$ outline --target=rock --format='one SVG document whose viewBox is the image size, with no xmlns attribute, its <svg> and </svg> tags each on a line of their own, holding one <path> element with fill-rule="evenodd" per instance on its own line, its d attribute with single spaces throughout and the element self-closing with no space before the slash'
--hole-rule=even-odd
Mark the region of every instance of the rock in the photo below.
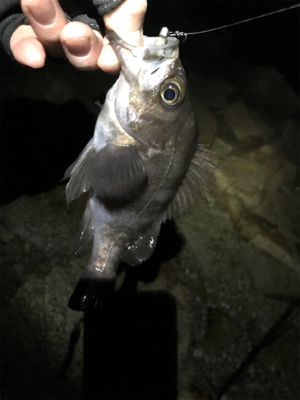
<svg viewBox="0 0 300 400">
<path fill-rule="evenodd" d="M 210 144 L 212 143 L 216 135 L 217 129 L 217 123 L 216 118 L 206 105 L 205 105 L 196 98 L 193 101 L 193 106 L 196 116 L 198 128 L 199 136 L 199 143 Z"/>
<path fill-rule="evenodd" d="M 6 229 L 4 225 L 0 224 L 0 236 L 3 242 L 6 243 L 10 242 L 13 238 L 13 234 Z"/>
<path fill-rule="evenodd" d="M 261 201 L 252 211 L 258 221 L 260 221 L 271 233 L 276 228 L 285 238 L 288 243 L 288 246 L 292 253 L 296 250 L 299 243 L 299 197 L 297 189 L 281 187 L 274 194 L 274 196 L 263 196 Z"/>
<path fill-rule="evenodd" d="M 177 349 L 178 359 L 180 363 L 184 360 L 188 353 L 191 331 L 191 316 L 189 315 L 185 312 L 185 308 L 179 306 L 177 310 L 177 324 L 178 340 L 178 344 Z"/>
<path fill-rule="evenodd" d="M 181 391 L 178 395 L 177 400 L 197 400 L 193 394 L 187 390 L 185 390 Z"/>
<path fill-rule="evenodd" d="M 252 208 L 259 204 L 261 200 L 261 194 L 269 182 L 269 174 L 267 170 L 262 168 L 258 163 L 250 163 L 247 160 L 234 156 L 220 162 L 221 169 L 215 171 L 216 183 L 221 191 L 225 194 L 231 196 L 236 196 L 242 200 L 247 208 Z"/>
<path fill-rule="evenodd" d="M 282 168 L 282 158 L 272 146 L 266 145 L 259 149 L 242 154 L 239 156 L 232 156 L 219 162 L 220 169 L 215 170 L 216 184 L 223 193 L 231 196 L 233 195 L 238 197 L 243 201 L 246 208 L 253 209 L 260 203 L 262 195 L 267 192 L 269 196 L 276 191 L 283 181 L 284 174 Z"/>
<path fill-rule="evenodd" d="M 173 295 L 180 304 L 184 306 L 186 305 L 186 294 L 187 290 L 186 287 L 185 287 L 179 283 L 174 287 L 174 288 L 172 292 Z"/>
<path fill-rule="evenodd" d="M 198 296 L 199 300 L 201 299 L 202 302 L 207 302 L 208 297 L 205 285 L 205 281 L 202 276 L 198 273 L 197 279 L 195 281 L 193 286 Z"/>
<path fill-rule="evenodd" d="M 276 70 L 277 69 L 266 67 L 255 67 L 250 69 L 248 76 L 248 89 L 247 102 L 263 111 L 271 113 L 273 115 L 284 117 L 296 116 L 299 112 L 299 100 L 297 96 L 287 83 L 285 77 Z"/>
<path fill-rule="evenodd" d="M 233 147 L 229 144 L 224 141 L 218 137 L 216 137 L 211 148 L 217 155 L 219 157 L 223 158 L 228 156 L 232 153 L 233 149 Z"/>
<path fill-rule="evenodd" d="M 196 358 L 201 358 L 203 355 L 203 349 L 200 349 L 197 348 L 193 349 L 193 357 Z"/>
<path fill-rule="evenodd" d="M 269 252 L 262 250 L 254 250 L 254 241 L 249 242 L 247 245 L 247 260 L 246 260 L 253 283 L 256 290 L 264 295 L 270 296 L 273 298 L 280 299 L 288 301 L 294 298 L 298 298 L 300 290 L 300 277 L 299 272 L 272 256 Z"/>
<path fill-rule="evenodd" d="M 286 399 L 290 398 L 285 388 L 289 388 L 295 393 L 300 393 L 299 368 L 299 360 L 298 356 L 300 351 L 300 332 L 299 328 L 288 325 L 283 333 L 281 337 L 280 337 L 272 343 L 259 354 L 257 361 L 263 365 L 268 372 L 269 378 L 281 376 L 276 386 L 276 399 Z M 291 374 L 285 374 L 284 371 L 291 371 Z M 286 365 L 283 371 L 282 369 L 282 365 Z M 274 387 L 272 387 L 273 391 Z"/>
<path fill-rule="evenodd" d="M 195 78 L 192 74 L 190 77 L 190 85 L 189 85 L 191 93 L 202 103 L 208 107 L 214 110 L 218 110 L 223 109 L 230 103 L 230 98 L 236 89 L 233 85 L 228 82 L 216 77 L 205 76 L 203 75 L 197 75 Z"/>
<path fill-rule="evenodd" d="M 282 166 L 283 174 L 283 182 L 287 184 L 296 184 L 297 171 L 299 167 L 295 163 L 287 161 L 288 160 L 283 160 Z"/>
<path fill-rule="evenodd" d="M 202 202 L 198 202 L 189 213 L 177 219 L 176 223 L 180 233 L 184 236 L 186 243 L 185 248 L 191 259 L 191 266 L 198 271 L 199 279 L 193 282 L 192 286 L 198 296 L 205 302 L 209 297 L 206 286 L 206 280 L 219 274 L 225 276 L 232 273 L 230 266 L 228 269 L 223 266 L 229 256 L 233 258 L 240 261 L 240 249 L 235 242 L 235 234 L 233 224 L 227 213 L 219 211 L 215 207 L 209 208 Z M 243 263 L 239 264 L 237 260 L 234 266 L 238 269 L 237 264 L 242 267 Z M 230 247 L 230 252 L 227 251 Z"/>
<path fill-rule="evenodd" d="M 237 139 L 241 142 L 247 138 L 251 138 L 256 137 L 261 138 L 266 142 L 273 134 L 272 129 L 261 119 L 257 113 L 247 107 L 244 102 L 240 101 L 228 106 L 223 112 L 224 118 L 233 131 Z"/>
<path fill-rule="evenodd" d="M 80 390 L 83 364 L 82 351 L 82 342 L 79 341 L 74 352 L 73 360 L 68 370 L 68 377 L 59 383 L 57 377 L 67 354 L 71 333 L 81 317 L 67 308 L 68 299 L 81 272 L 83 263 L 87 260 L 82 260 L 75 265 L 70 263 L 65 257 L 71 255 L 72 224 L 75 232 L 77 223 L 75 213 L 71 218 L 65 206 L 63 186 L 46 194 L 49 202 L 44 201 L 45 195 L 38 195 L 32 198 L 24 196 L 1 208 L 1 216 L 11 231 L 15 233 L 14 238 L 2 248 L 4 261 L 1 267 L 2 285 L 2 292 L 7 293 L 7 298 L 2 303 L 2 339 L 9 353 L 15 352 L 20 354 L 20 362 L 28 363 L 28 354 L 30 354 L 30 365 L 27 372 L 16 370 L 12 376 L 16 379 L 22 379 L 25 375 L 25 381 L 20 383 L 19 390 L 28 393 L 30 382 L 34 382 L 30 376 L 31 373 L 43 382 L 45 392 L 40 398 L 44 398 L 46 391 L 52 399 L 61 396 L 65 398 L 76 398 Z M 47 249 L 48 239 L 55 233 L 52 238 L 53 246 Z M 62 223 L 70 227 L 65 230 L 61 229 Z M 10 363 L 10 356 L 6 356 L 6 360 Z M 62 207 L 55 207 L 60 203 Z M 16 262 L 17 256 L 20 261 Z"/>
<path fill-rule="evenodd" d="M 251 239 L 249 243 L 271 254 L 272 256 L 280 261 L 287 266 L 293 269 L 298 273 L 300 272 L 299 268 L 299 264 L 295 258 L 290 254 L 291 250 L 286 240 L 280 232 L 276 232 L 272 234 L 258 234 Z"/>
<path fill-rule="evenodd" d="M 231 319 L 227 313 L 222 310 L 217 309 L 213 308 L 208 308 L 207 323 L 206 333 L 204 338 L 203 345 L 206 350 L 210 352 L 216 353 L 225 347 L 226 349 L 227 342 L 232 340 L 235 337 L 237 337 L 238 333 Z"/>
<path fill-rule="evenodd" d="M 274 122 L 274 129 L 276 133 L 276 137 L 273 141 L 274 145 L 279 151 L 283 158 L 299 166 L 299 148 L 300 144 L 299 133 L 299 121 L 291 119 L 287 119 L 281 120 L 276 119 Z"/>
</svg>

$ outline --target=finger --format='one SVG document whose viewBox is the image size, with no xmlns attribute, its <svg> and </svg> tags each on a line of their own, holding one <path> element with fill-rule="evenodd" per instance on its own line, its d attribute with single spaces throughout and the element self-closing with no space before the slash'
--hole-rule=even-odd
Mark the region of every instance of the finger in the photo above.
<svg viewBox="0 0 300 400">
<path fill-rule="evenodd" d="M 97 62 L 102 49 L 102 45 L 103 39 L 99 32 L 94 31 L 86 24 L 79 22 L 71 22 L 63 28 L 60 38 L 65 54 L 70 62 L 78 69 L 87 70 L 97 69 Z"/>
<path fill-rule="evenodd" d="M 98 60 L 98 67 L 102 69 L 104 72 L 114 74 L 119 72 L 120 68 L 120 64 L 116 55 L 109 42 L 107 38 L 105 37 L 103 41 L 103 46 L 102 51 Z"/>
<path fill-rule="evenodd" d="M 127 0 L 119 6 L 116 10 L 104 16 L 104 21 L 107 28 L 116 32 L 127 42 L 133 45 L 141 46 L 143 43 L 143 23 L 147 7 L 147 0 Z M 98 66 L 107 73 L 115 73 L 119 71 L 120 65 L 117 58 L 106 37 L 105 37 L 102 51 L 98 61 Z"/>
<path fill-rule="evenodd" d="M 120 5 L 117 9 L 110 13 L 104 16 L 104 21 L 107 28 L 114 31 L 121 36 L 124 40 L 130 44 L 135 45 L 141 46 L 143 43 L 143 23 L 147 7 L 147 0 L 127 0 Z"/>
<path fill-rule="evenodd" d="M 37 39 L 36 35 L 33 30 L 30 26 L 22 25 L 16 29 L 12 35 L 10 41 L 10 45 L 14 58 L 20 63 L 24 65 L 28 66 L 32 68 L 40 68 L 44 66 L 46 56 L 44 48 L 40 41 Z"/>
<path fill-rule="evenodd" d="M 63 54 L 60 41 L 60 34 L 62 29 L 68 22 L 57 0 L 21 0 L 22 9 L 35 33 L 37 37 L 46 48 L 48 52 L 54 56 L 62 56 Z"/>
</svg>

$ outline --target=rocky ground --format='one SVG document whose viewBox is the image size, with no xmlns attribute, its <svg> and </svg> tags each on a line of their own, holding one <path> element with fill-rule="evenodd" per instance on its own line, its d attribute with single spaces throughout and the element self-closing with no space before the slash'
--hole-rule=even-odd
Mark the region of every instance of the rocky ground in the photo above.
<svg viewBox="0 0 300 400">
<path fill-rule="evenodd" d="M 187 65 L 189 81 L 199 125 L 200 141 L 208 144 L 213 152 L 209 158 L 221 168 L 212 168 L 215 179 L 208 179 L 208 189 L 188 213 L 163 227 L 158 251 L 151 263 L 129 270 L 122 287 L 125 272 L 121 273 L 119 280 L 121 301 L 117 301 L 112 308 L 106 305 L 97 318 L 104 318 L 100 336 L 107 332 L 107 339 L 99 339 L 101 355 L 94 363 L 106 364 L 120 377 L 133 362 L 131 353 L 111 366 L 104 353 L 106 345 L 110 348 L 111 354 L 127 345 L 132 337 L 140 344 L 138 350 L 143 354 L 144 348 L 135 332 L 144 332 L 140 326 L 146 323 L 149 314 L 157 349 L 146 333 L 144 346 L 149 346 L 158 357 L 146 379 L 150 392 L 133 398 L 163 398 L 149 395 L 152 387 L 161 383 L 158 378 L 151 384 L 151 378 L 164 362 L 170 371 L 175 367 L 175 376 L 169 377 L 171 387 L 165 393 L 178 390 L 178 400 L 204 400 L 209 399 L 236 400 L 294 400 L 300 397 L 299 371 L 299 241 L 299 100 L 282 75 L 272 68 L 256 67 L 239 69 L 237 63 L 234 73 L 224 70 L 218 74 L 199 73 L 191 60 Z M 19 398 L 81 398 L 82 382 L 90 382 L 85 370 L 88 363 L 87 333 L 91 314 L 85 317 L 67 308 L 68 299 L 89 256 L 90 249 L 86 248 L 75 257 L 72 245 L 84 207 L 84 198 L 67 209 L 65 202 L 63 184 L 53 190 L 33 196 L 22 196 L 1 208 L 1 238 L 3 399 Z M 138 318 L 115 321 L 111 313 L 128 315 L 124 304 L 144 304 L 146 295 L 153 295 L 153 303 L 137 312 Z M 102 386 L 97 393 L 106 393 L 105 364 L 99 378 Z M 115 328 L 120 330 L 113 345 L 108 338 Z M 141 357 L 138 364 L 141 370 L 149 359 Z M 119 375 L 115 372 L 120 361 L 125 371 Z M 161 332 L 154 329 L 155 324 L 161 326 Z M 120 378 L 125 391 L 129 389 Z"/>
</svg>

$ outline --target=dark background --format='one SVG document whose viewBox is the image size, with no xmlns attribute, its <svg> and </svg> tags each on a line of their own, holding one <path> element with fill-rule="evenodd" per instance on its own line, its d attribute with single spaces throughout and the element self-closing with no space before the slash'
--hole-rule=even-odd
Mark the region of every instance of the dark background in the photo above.
<svg viewBox="0 0 300 400">
<path fill-rule="evenodd" d="M 208 33 L 189 37 L 187 42 L 181 46 L 181 52 L 183 63 L 185 58 L 193 57 L 201 64 L 201 56 L 206 39 L 215 35 L 227 44 L 226 49 L 232 57 L 238 57 L 251 65 L 274 66 L 285 76 L 292 87 L 299 91 L 299 7 L 285 12 L 280 13 L 215 32 Z M 146 35 L 157 35 L 161 26 L 166 26 L 172 31 L 194 32 L 218 27 L 267 13 L 296 4 L 296 1 L 228 1 L 224 0 L 200 1 L 195 0 L 179 1 L 150 1 L 144 29 Z"/>
</svg>

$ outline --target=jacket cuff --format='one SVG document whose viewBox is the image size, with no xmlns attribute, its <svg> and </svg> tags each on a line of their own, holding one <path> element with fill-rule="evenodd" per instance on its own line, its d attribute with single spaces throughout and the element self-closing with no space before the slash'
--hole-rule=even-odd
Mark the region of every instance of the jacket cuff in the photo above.
<svg viewBox="0 0 300 400">
<path fill-rule="evenodd" d="M 101 16 L 103 16 L 111 12 L 121 5 L 125 0 L 93 0 L 93 2 L 98 12 Z"/>
<path fill-rule="evenodd" d="M 83 15 L 79 15 L 75 17 L 71 18 L 66 15 L 67 19 L 68 19 L 71 21 L 76 21 L 84 23 L 90 27 L 92 29 L 97 31 L 101 33 L 100 28 L 96 20 L 97 19 L 94 19 L 87 16 L 89 15 L 84 14 Z"/>
<path fill-rule="evenodd" d="M 2 22 L 0 26 L 0 34 L 2 45 L 4 49 L 9 55 L 12 58 L 14 58 L 10 46 L 10 40 L 11 36 L 16 29 L 21 25 L 25 24 L 28 25 L 28 23 L 27 18 L 23 15 L 25 14 L 15 14 L 8 17 L 3 21 Z"/>
</svg>

